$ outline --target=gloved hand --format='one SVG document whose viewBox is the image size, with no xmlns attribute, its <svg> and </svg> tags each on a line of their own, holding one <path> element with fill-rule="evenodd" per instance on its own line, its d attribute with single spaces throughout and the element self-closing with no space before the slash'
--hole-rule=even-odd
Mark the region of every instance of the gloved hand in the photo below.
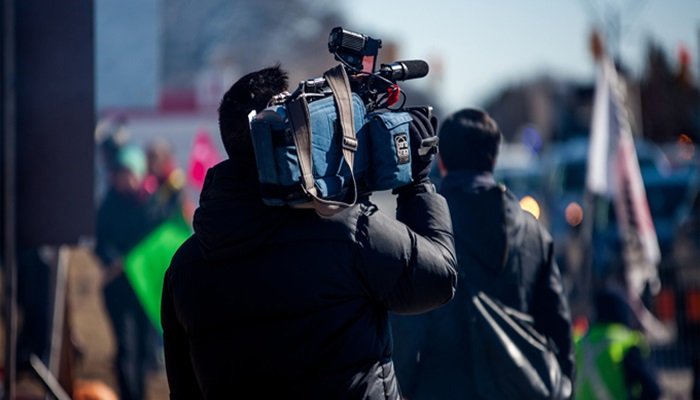
<svg viewBox="0 0 700 400">
<path fill-rule="evenodd" d="M 415 183 L 426 181 L 431 168 L 432 161 L 437 153 L 437 126 L 438 122 L 436 117 L 432 115 L 432 107 L 412 107 L 406 109 L 413 119 L 409 125 L 410 144 L 411 148 L 412 178 Z"/>
</svg>

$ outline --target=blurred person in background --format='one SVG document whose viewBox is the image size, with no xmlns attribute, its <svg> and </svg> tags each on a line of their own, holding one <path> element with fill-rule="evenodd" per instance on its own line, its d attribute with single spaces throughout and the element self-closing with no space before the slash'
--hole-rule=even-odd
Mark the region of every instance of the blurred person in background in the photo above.
<svg viewBox="0 0 700 400">
<path fill-rule="evenodd" d="M 247 393 L 255 393 L 257 398 L 328 399 L 400 399 L 399 389 L 394 373 L 388 312 L 417 313 L 438 307 L 452 298 L 456 279 L 453 238 L 447 205 L 427 177 L 432 157 L 411 156 L 413 183 L 399 189 L 396 220 L 386 215 L 365 196 L 360 196 L 356 205 L 325 219 L 312 210 L 265 205 L 262 201 L 254 151 L 250 137 L 248 114 L 265 108 L 272 96 L 287 90 L 287 74 L 276 66 L 251 73 L 238 80 L 225 94 L 218 110 L 221 133 L 228 159 L 209 169 L 194 218 L 194 234 L 176 253 L 167 272 L 163 288 L 162 309 L 166 365 L 171 399 L 212 399 L 235 398 Z M 415 114 L 409 130 L 412 141 L 435 136 L 434 122 Z"/>
<path fill-rule="evenodd" d="M 188 200 L 184 192 L 186 178 L 183 169 L 179 168 L 171 144 L 167 139 L 161 137 L 152 140 L 146 144 L 145 149 L 147 168 L 147 172 L 143 182 L 143 190 L 146 197 L 146 217 L 149 223 L 149 233 L 157 229 L 166 221 L 175 221 L 179 224 L 185 225 L 189 228 L 193 211 L 193 207 Z M 149 334 L 152 338 L 152 345 L 147 347 L 149 368 L 160 372 L 164 367 L 162 337 L 152 324 Z M 175 248 L 170 255 L 174 254 Z M 162 281 L 162 276 L 158 279 Z"/>
<path fill-rule="evenodd" d="M 109 174 L 113 169 L 116 164 L 116 158 L 120 149 L 130 141 L 131 133 L 128 128 L 128 119 L 123 115 L 118 115 L 114 117 L 105 118 L 99 121 L 95 130 L 95 141 L 97 146 L 95 156 L 95 184 L 96 194 L 95 199 L 99 205 L 106 193 L 109 188 Z"/>
<path fill-rule="evenodd" d="M 148 233 L 152 225 L 147 216 L 146 200 L 142 187 L 142 180 L 146 171 L 146 160 L 142 150 L 130 143 L 110 148 L 108 171 L 108 189 L 98 209 L 95 252 L 103 267 L 103 296 L 115 338 L 116 348 L 115 366 L 121 400 L 139 400 L 144 398 L 145 377 L 147 372 L 150 347 L 154 346 L 152 327 L 124 272 L 124 258 Z"/>
<path fill-rule="evenodd" d="M 146 147 L 147 173 L 143 186 L 149 198 L 149 218 L 156 225 L 170 218 L 185 218 L 189 223 L 193 206 L 188 202 L 184 192 L 186 180 L 184 171 L 178 165 L 170 143 L 165 138 L 157 138 L 148 143 Z"/>
<path fill-rule="evenodd" d="M 580 400 L 608 399 L 613 400 L 636 399 L 660 399 L 661 390 L 654 372 L 649 364 L 648 357 L 650 351 L 642 333 L 633 327 L 634 315 L 623 291 L 616 287 L 608 286 L 601 289 L 595 294 L 595 303 L 596 319 L 588 331 L 576 344 L 576 361 L 577 365 L 576 398 Z"/>
<path fill-rule="evenodd" d="M 463 109 L 448 117 L 441 126 L 439 136 L 439 162 L 444 173 L 439 192 L 447 199 L 452 219 L 459 272 L 458 288 L 454 300 L 439 309 L 418 316 L 397 316 L 391 319 L 394 331 L 397 377 L 408 399 L 481 399 L 476 371 L 493 361 L 486 359 L 475 361 L 469 331 L 470 318 L 467 305 L 471 297 L 470 285 L 509 307 L 533 316 L 536 330 L 553 341 L 558 350 L 557 359 L 564 378 L 560 391 L 571 396 L 571 381 L 574 371 L 574 352 L 570 314 L 559 271 L 553 256 L 553 243 L 549 234 L 531 214 L 521 209 L 517 198 L 506 188 L 495 181 L 493 174 L 502 135 L 496 123 L 488 114 L 476 109 Z"/>
</svg>

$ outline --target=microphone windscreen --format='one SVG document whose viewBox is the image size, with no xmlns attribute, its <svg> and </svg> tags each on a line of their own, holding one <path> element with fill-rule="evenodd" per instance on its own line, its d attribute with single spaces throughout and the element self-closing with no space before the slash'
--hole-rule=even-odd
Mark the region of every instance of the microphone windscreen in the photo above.
<svg viewBox="0 0 700 400">
<path fill-rule="evenodd" d="M 427 75 L 429 71 L 429 67 L 428 63 L 422 60 L 407 60 L 405 61 L 400 61 L 405 67 L 405 74 L 403 79 L 406 80 L 414 79 L 423 77 Z"/>
</svg>

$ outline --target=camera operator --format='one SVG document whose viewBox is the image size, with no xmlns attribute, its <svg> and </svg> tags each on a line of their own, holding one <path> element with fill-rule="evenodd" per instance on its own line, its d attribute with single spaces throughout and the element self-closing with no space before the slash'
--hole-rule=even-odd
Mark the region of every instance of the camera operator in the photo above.
<svg viewBox="0 0 700 400">
<path fill-rule="evenodd" d="M 388 313 L 420 313 L 441 306 L 452 298 L 456 283 L 456 264 L 450 217 L 447 205 L 427 178 L 432 157 L 413 157 L 412 164 L 414 183 L 398 189 L 397 220 L 383 214 L 365 195 L 355 205 L 331 217 L 322 219 L 312 210 L 264 205 L 261 199 L 255 159 L 247 117 L 252 110 L 262 111 L 272 96 L 287 89 L 287 74 L 277 66 L 248 74 L 236 82 L 224 96 L 218 112 L 222 139 L 229 158 L 208 171 L 193 225 L 195 231 L 174 256 L 164 281 L 162 309 L 166 366 L 171 399 L 232 398 L 241 393 L 255 393 L 257 398 L 392 399 L 401 398 L 392 363 L 392 346 Z M 413 115 L 410 134 L 415 140 L 435 136 L 435 123 L 416 111 Z"/>
</svg>

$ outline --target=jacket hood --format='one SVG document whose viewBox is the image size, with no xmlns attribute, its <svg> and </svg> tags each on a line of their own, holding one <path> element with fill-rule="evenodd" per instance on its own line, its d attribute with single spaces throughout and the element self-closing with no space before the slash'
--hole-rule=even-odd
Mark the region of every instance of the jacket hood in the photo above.
<svg viewBox="0 0 700 400">
<path fill-rule="evenodd" d="M 458 248 L 463 248 L 468 255 L 476 260 L 483 266 L 496 272 L 501 271 L 506 265 L 509 249 L 518 245 L 522 240 L 522 234 L 524 222 L 517 200 L 503 185 L 497 184 L 491 173 L 482 173 L 467 171 L 451 171 L 444 179 L 441 185 L 441 191 L 447 198 L 454 223 L 455 240 L 459 242 Z"/>
<path fill-rule="evenodd" d="M 195 212 L 193 222 L 194 233 L 206 260 L 216 260 L 245 255 L 255 250 L 264 243 L 282 222 L 284 208 L 266 206 L 261 199 L 256 170 L 248 166 L 230 159 L 222 162 L 208 170 L 200 197 L 200 204 Z"/>
</svg>

